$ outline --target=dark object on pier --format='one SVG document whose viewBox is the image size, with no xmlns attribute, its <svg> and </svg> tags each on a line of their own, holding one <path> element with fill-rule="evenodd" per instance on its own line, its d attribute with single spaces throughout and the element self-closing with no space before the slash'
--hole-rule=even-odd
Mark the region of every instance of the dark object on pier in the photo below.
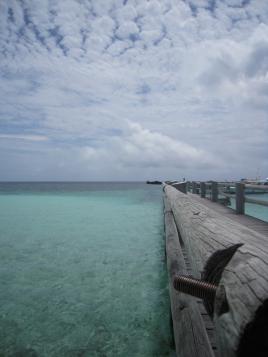
<svg viewBox="0 0 268 357">
<path fill-rule="evenodd" d="M 242 243 L 238 243 L 229 247 L 228 248 L 215 251 L 209 258 L 206 263 L 202 275 L 202 279 L 213 284 L 218 285 L 220 281 L 223 272 L 227 265 L 230 261 L 236 252 L 238 248 L 239 248 L 243 245 Z"/>
<path fill-rule="evenodd" d="M 209 258 L 206 263 L 202 275 L 202 280 L 213 284 L 218 287 L 223 273 L 228 264 L 236 252 L 238 248 L 239 248 L 244 244 L 238 243 L 227 248 L 215 251 Z M 214 299 L 204 299 L 204 304 L 209 315 L 212 317 L 214 312 Z M 221 309 L 221 313 L 228 311 L 228 301 L 222 301 L 221 304 L 222 304 Z"/>
<path fill-rule="evenodd" d="M 253 321 L 248 324 L 245 329 L 240 341 L 237 352 L 237 357 L 250 357 L 254 356 L 261 357 L 267 357 L 268 346 L 268 342 L 267 338 L 268 330 L 267 322 L 268 318 L 268 300 L 266 300 L 259 308 L 256 312 Z"/>
<path fill-rule="evenodd" d="M 160 181 L 146 181 L 146 184 L 160 185 L 163 183 Z"/>
</svg>

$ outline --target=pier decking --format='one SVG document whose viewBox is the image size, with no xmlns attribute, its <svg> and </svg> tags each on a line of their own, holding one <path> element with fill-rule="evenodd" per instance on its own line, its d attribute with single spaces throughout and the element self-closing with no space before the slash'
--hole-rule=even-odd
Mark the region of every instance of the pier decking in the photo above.
<svg viewBox="0 0 268 357">
<path fill-rule="evenodd" d="M 223 357 L 268 356 L 268 351 L 265 343 L 268 329 L 268 223 L 243 214 L 238 214 L 232 209 L 198 195 L 193 184 L 193 193 L 187 192 L 187 183 L 164 183 L 164 197 L 167 264 L 169 276 L 169 285 L 176 352 L 179 357 L 218 356 Z M 210 284 L 217 291 L 213 298 L 206 294 L 206 284 Z M 183 288 L 174 282 L 185 278 L 189 280 Z M 203 300 L 197 297 L 203 294 Z M 219 196 L 214 192 L 213 198 Z"/>
<path fill-rule="evenodd" d="M 243 226 L 253 230 L 258 233 L 266 235 L 268 238 L 268 223 L 254 217 L 247 215 L 240 215 L 236 214 L 235 210 L 231 209 L 231 208 L 218 203 L 219 202 L 212 202 L 211 200 L 202 198 L 198 195 L 190 193 L 187 194 L 193 199 L 211 209 L 215 211 L 224 217 L 231 219 L 237 223 L 241 224 Z"/>
</svg>

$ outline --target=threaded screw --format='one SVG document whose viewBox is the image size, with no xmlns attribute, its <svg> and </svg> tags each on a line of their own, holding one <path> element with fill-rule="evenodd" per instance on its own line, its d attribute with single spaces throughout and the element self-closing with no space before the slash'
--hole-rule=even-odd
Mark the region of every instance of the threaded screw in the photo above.
<svg viewBox="0 0 268 357">
<path fill-rule="evenodd" d="M 202 280 L 191 278 L 193 277 L 179 275 L 181 276 L 176 276 L 173 281 L 173 286 L 176 290 L 190 295 L 199 298 L 206 300 L 214 300 L 216 294 L 217 286 L 215 285 Z"/>
</svg>

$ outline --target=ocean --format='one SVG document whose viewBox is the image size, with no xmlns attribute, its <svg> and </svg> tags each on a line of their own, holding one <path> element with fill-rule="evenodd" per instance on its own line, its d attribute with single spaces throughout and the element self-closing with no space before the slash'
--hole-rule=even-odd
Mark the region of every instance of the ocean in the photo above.
<svg viewBox="0 0 268 357">
<path fill-rule="evenodd" d="M 165 259 L 162 196 L 161 186 L 154 186 L 141 183 L 0 183 L 0 285 L 0 356 L 44 356 L 133 357 L 162 357 L 172 355 L 172 335 L 170 325 L 170 312 Z"/>
<path fill-rule="evenodd" d="M 94 357 L 162 357 L 174 355 L 170 318 L 170 311 L 165 258 L 165 248 L 163 226 L 162 186 L 147 185 L 143 183 L 54 183 L 0 183 L 0 356 L 41 357 L 45 356 Z M 268 221 L 268 208 L 246 203 L 246 213 L 261 219 Z M 268 200 L 268 194 L 249 196 Z"/>
<path fill-rule="evenodd" d="M 264 221 L 268 222 L 268 207 L 260 205 L 249 203 L 245 203 L 245 214 L 249 215 Z M 247 195 L 248 198 L 252 198 L 261 200 L 266 201 L 268 201 L 268 193 L 262 193 L 260 194 L 251 194 Z M 231 197 L 231 208 L 235 209 L 235 199 Z"/>
</svg>

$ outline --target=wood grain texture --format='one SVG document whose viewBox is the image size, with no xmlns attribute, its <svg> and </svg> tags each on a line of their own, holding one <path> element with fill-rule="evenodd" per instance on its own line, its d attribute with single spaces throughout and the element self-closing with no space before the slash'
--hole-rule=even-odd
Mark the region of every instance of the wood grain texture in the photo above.
<svg viewBox="0 0 268 357">
<path fill-rule="evenodd" d="M 200 278 L 205 264 L 210 255 L 218 250 L 226 248 L 234 244 L 243 243 L 224 270 L 216 296 L 215 306 L 214 321 L 216 328 L 216 333 L 220 356 L 231 357 L 235 356 L 242 335 L 248 323 L 252 321 L 257 310 L 268 297 L 268 238 L 222 215 L 184 194 L 167 185 L 164 190 L 172 211 L 174 219 L 188 254 L 195 278 Z M 228 301 L 229 311 L 219 316 L 218 311 L 224 297 L 223 291 L 224 289 Z"/>
<path fill-rule="evenodd" d="M 172 282 L 175 275 L 182 274 L 187 274 L 187 270 L 181 247 L 178 233 L 169 202 L 164 194 L 164 208 L 165 224 L 166 244 L 167 266 L 169 278 L 169 286 L 173 326 L 177 357 L 212 357 L 214 356 L 199 309 L 197 305 L 196 299 L 176 291 L 173 287 L 173 283 Z"/>
<path fill-rule="evenodd" d="M 230 219 L 238 223 L 243 226 L 248 228 L 254 230 L 254 231 L 266 236 L 267 240 L 268 238 L 268 223 L 254 217 L 246 215 L 237 215 L 235 211 L 229 207 L 228 207 L 212 202 L 208 199 L 203 199 L 200 197 L 191 193 L 188 193 L 189 197 L 190 197 L 196 201 L 197 201 L 211 209 L 217 212 L 221 215 Z"/>
</svg>

